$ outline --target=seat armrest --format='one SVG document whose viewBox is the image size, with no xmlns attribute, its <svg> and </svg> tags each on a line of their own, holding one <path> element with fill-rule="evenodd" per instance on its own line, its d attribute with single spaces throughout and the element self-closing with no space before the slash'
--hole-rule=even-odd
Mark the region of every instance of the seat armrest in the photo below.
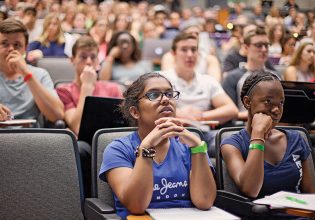
<svg viewBox="0 0 315 220">
<path fill-rule="evenodd" d="M 42 123 L 40 122 L 44 128 L 51 128 L 60 129 L 64 129 L 66 128 L 66 124 L 65 121 L 60 119 L 61 120 L 57 120 L 54 122 L 49 121 L 46 119 L 41 119 L 43 120 Z"/>
<path fill-rule="evenodd" d="M 251 200 L 249 198 L 242 196 L 238 194 L 223 190 L 217 190 L 217 195 L 219 195 L 223 197 L 226 197 L 240 201 L 247 202 L 251 202 Z"/>
<path fill-rule="evenodd" d="M 115 209 L 109 205 L 101 201 L 100 199 L 96 198 L 87 198 L 86 200 L 85 198 L 84 211 L 84 215 L 86 220 L 113 219 L 122 219 L 115 213 Z"/>
<path fill-rule="evenodd" d="M 66 124 L 64 120 L 58 120 L 54 122 L 54 128 L 59 129 L 65 129 L 66 128 Z"/>
<path fill-rule="evenodd" d="M 253 203 L 250 199 L 247 198 L 237 194 L 222 190 L 218 190 L 217 192 L 217 196 L 214 205 L 220 208 L 238 216 L 244 217 L 257 216 L 267 216 L 271 214 L 269 207 L 266 205 L 261 205 Z"/>
<path fill-rule="evenodd" d="M 109 205 L 100 200 L 101 199 L 95 198 L 89 198 L 85 199 L 85 207 L 91 208 L 95 210 L 100 213 L 106 214 L 111 213 L 115 213 L 115 209 Z"/>
</svg>

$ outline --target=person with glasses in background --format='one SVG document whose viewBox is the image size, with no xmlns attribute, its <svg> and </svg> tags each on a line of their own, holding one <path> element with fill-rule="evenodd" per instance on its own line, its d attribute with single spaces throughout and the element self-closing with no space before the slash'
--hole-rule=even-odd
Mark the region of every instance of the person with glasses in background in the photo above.
<svg viewBox="0 0 315 220">
<path fill-rule="evenodd" d="M 205 121 L 219 121 L 219 124 L 223 124 L 237 117 L 238 111 L 232 100 L 229 97 L 224 91 L 218 81 L 214 77 L 197 72 L 195 68 L 199 59 L 198 54 L 198 38 L 195 34 L 184 33 L 179 35 L 173 40 L 172 49 L 175 64 L 173 69 L 162 73 L 171 81 L 171 82 L 177 90 L 181 92 L 182 98 L 177 101 L 178 110 L 176 116 L 188 125 L 200 124 L 197 127 L 204 131 L 204 137 L 209 146 L 209 151 L 211 156 L 214 155 L 214 137 L 217 131 L 210 131 L 210 127 L 207 125 L 200 126 Z"/>
<path fill-rule="evenodd" d="M 247 36 L 245 36 L 244 41 L 244 46 L 247 53 L 247 62 L 242 66 L 229 72 L 223 81 L 222 85 L 224 89 L 237 106 L 239 110 L 238 119 L 247 121 L 248 113 L 242 104 L 242 100 L 240 99 L 240 95 L 241 89 L 245 80 L 247 76 L 254 72 L 268 69 L 264 66 L 268 58 L 268 53 L 270 44 L 269 39 L 266 32 L 263 28 L 258 27 L 255 31 L 249 32 Z M 271 71 L 273 70 L 267 70 L 272 72 L 277 75 L 278 73 Z"/>
<path fill-rule="evenodd" d="M 48 72 L 43 69 L 27 65 L 24 58 L 28 41 L 28 35 L 26 27 L 19 21 L 11 18 L 0 22 L 0 121 L 5 121 L 12 118 L 21 119 L 38 119 L 41 114 L 48 120 L 52 122 L 62 119 L 64 116 L 63 105 L 54 89 L 53 84 Z"/>
<path fill-rule="evenodd" d="M 130 214 L 143 214 L 147 208 L 195 207 L 204 210 L 210 209 L 216 196 L 216 187 L 213 175 L 213 168 L 208 156 L 206 143 L 201 141 L 199 137 L 188 131 L 176 117 L 176 108 L 175 101 L 180 97 L 180 92 L 175 91 L 170 81 L 156 71 L 139 76 L 124 93 L 124 100 L 121 106 L 121 110 L 124 116 L 133 126 L 137 126 L 138 130 L 125 137 L 112 141 L 105 149 L 103 156 L 103 161 L 100 169 L 99 176 L 103 181 L 107 181 L 113 190 L 117 214 L 124 219 Z"/>
<path fill-rule="evenodd" d="M 242 68 L 247 61 L 247 47 L 245 43 L 244 42 L 245 37 L 249 35 L 250 32 L 255 32 L 256 28 L 257 30 L 257 25 L 249 23 L 243 27 L 242 34 L 240 41 L 241 42 L 240 49 L 238 50 L 231 50 L 226 56 L 223 61 L 223 78 L 224 78 L 235 69 L 240 68 L 238 67 Z M 267 59 L 266 63 L 265 64 L 266 68 L 271 70 L 275 70 L 275 69 L 271 62 Z"/>
<path fill-rule="evenodd" d="M 112 82 L 102 81 L 98 81 L 97 69 L 99 69 L 98 50 L 98 46 L 91 36 L 81 36 L 75 43 L 72 49 L 73 56 L 71 60 L 76 72 L 75 77 L 72 83 L 66 83 L 59 85 L 56 89 L 58 94 L 64 105 L 66 125 L 78 136 L 80 125 L 85 99 L 88 96 L 111 97 L 121 97 L 122 93 L 118 84 Z"/>
</svg>

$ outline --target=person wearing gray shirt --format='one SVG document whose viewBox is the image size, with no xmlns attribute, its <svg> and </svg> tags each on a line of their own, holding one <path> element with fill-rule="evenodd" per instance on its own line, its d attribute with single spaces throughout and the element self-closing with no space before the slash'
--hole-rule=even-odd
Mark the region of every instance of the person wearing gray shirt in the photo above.
<svg viewBox="0 0 315 220">
<path fill-rule="evenodd" d="M 64 117 L 63 105 L 53 88 L 53 84 L 48 72 L 42 69 L 28 65 L 27 65 L 23 56 L 25 53 L 28 41 L 28 36 L 26 28 L 21 22 L 14 19 L 6 19 L 0 23 L 0 121 L 5 121 L 11 118 L 12 114 L 16 118 L 33 118 L 37 119 L 40 113 L 50 121 L 54 122 Z"/>
</svg>

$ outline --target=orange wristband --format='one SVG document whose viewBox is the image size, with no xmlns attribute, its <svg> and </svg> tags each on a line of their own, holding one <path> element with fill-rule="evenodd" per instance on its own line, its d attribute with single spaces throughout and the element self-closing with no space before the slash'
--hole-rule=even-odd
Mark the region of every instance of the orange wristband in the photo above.
<svg viewBox="0 0 315 220">
<path fill-rule="evenodd" d="M 24 76 L 24 82 L 27 82 L 31 77 L 32 79 L 33 74 L 32 73 L 28 73 L 28 74 Z"/>
</svg>

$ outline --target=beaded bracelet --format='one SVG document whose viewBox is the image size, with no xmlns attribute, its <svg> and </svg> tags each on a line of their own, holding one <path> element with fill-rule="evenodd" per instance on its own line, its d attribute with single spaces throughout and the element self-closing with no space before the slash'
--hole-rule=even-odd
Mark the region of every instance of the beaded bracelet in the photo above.
<svg viewBox="0 0 315 220">
<path fill-rule="evenodd" d="M 135 156 L 138 157 L 139 157 L 139 151 L 142 151 L 142 157 L 149 158 L 153 159 L 154 158 L 156 153 L 156 149 L 153 147 L 149 148 L 145 148 L 143 147 L 140 149 L 139 150 L 140 146 L 137 146 L 135 153 Z"/>
<path fill-rule="evenodd" d="M 258 141 L 262 141 L 264 145 L 265 143 L 265 139 L 261 138 L 253 138 L 249 140 L 251 141 L 250 142 L 257 140 Z"/>
</svg>

